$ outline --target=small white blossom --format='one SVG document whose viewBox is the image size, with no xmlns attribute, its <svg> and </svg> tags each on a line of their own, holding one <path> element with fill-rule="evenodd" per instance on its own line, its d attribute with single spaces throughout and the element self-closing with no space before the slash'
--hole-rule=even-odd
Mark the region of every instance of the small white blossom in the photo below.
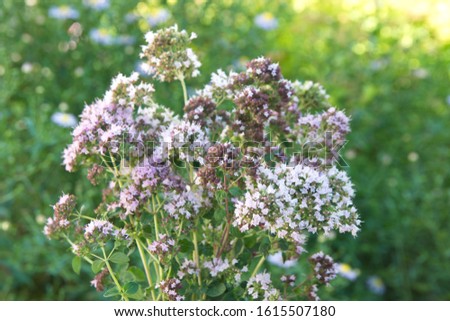
<svg viewBox="0 0 450 321">
<path fill-rule="evenodd" d="M 278 26 L 278 20 L 274 17 L 272 13 L 268 12 L 264 12 L 256 16 L 254 20 L 255 24 L 260 28 L 266 30 L 272 30 L 277 28 Z"/>
<path fill-rule="evenodd" d="M 51 116 L 51 120 L 56 124 L 59 126 L 64 127 L 74 127 L 76 126 L 78 122 L 76 117 L 72 114 L 61 112 L 56 112 Z"/>
</svg>

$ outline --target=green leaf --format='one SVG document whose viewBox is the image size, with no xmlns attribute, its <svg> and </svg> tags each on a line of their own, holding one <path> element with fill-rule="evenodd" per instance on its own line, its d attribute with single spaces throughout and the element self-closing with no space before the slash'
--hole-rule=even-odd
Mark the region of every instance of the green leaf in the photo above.
<svg viewBox="0 0 450 321">
<path fill-rule="evenodd" d="M 181 253 L 189 253 L 193 251 L 194 250 L 194 246 L 193 243 L 186 239 L 181 239 L 178 243 L 180 250 Z"/>
<path fill-rule="evenodd" d="M 78 275 L 80 274 L 81 266 L 81 257 L 77 256 L 75 256 L 72 260 L 72 267 L 74 272 Z"/>
<path fill-rule="evenodd" d="M 126 294 L 134 294 L 138 291 L 139 287 L 139 285 L 135 282 L 130 282 L 126 284 L 125 284 L 123 288 Z"/>
<path fill-rule="evenodd" d="M 146 238 L 152 238 L 153 234 L 154 234 L 153 229 L 151 226 L 144 226 L 143 229 L 143 236 Z"/>
<path fill-rule="evenodd" d="M 128 271 L 134 275 L 135 279 L 135 281 L 144 281 L 146 277 L 145 276 L 144 272 L 142 270 L 135 266 L 131 266 Z"/>
<path fill-rule="evenodd" d="M 221 222 L 225 221 L 226 217 L 226 212 L 224 208 L 219 207 L 215 209 L 214 216 L 214 220 L 217 222 Z"/>
<path fill-rule="evenodd" d="M 283 239 L 280 239 L 278 242 L 281 250 L 285 251 L 288 250 L 289 246 L 289 245 L 287 241 Z"/>
<path fill-rule="evenodd" d="M 106 297 L 120 296 L 120 293 L 116 287 L 113 287 L 104 292 L 103 296 Z"/>
<path fill-rule="evenodd" d="M 207 211 L 206 211 L 203 216 L 203 218 L 208 219 L 209 219 L 209 220 L 213 218 L 214 211 L 215 210 L 211 209 Z"/>
<path fill-rule="evenodd" d="M 252 249 L 255 245 L 257 241 L 257 239 L 256 235 L 252 235 L 244 237 L 244 243 L 246 248 L 248 249 Z"/>
<path fill-rule="evenodd" d="M 219 190 L 215 192 L 215 197 L 217 201 L 219 206 L 222 207 L 224 206 L 224 201 L 227 196 L 227 193 L 223 190 Z"/>
<path fill-rule="evenodd" d="M 103 269 L 104 263 L 105 265 L 104 261 L 100 260 L 95 260 L 97 261 L 94 261 L 91 267 L 92 271 L 96 274 L 100 272 Z"/>
<path fill-rule="evenodd" d="M 119 252 L 115 253 L 108 259 L 112 262 L 118 264 L 123 264 L 128 262 L 129 261 L 129 257 L 123 253 Z"/>
<path fill-rule="evenodd" d="M 217 297 L 221 295 L 226 291 L 226 287 L 225 284 L 221 283 L 212 283 L 208 288 L 207 292 L 205 293 L 210 297 Z"/>
</svg>

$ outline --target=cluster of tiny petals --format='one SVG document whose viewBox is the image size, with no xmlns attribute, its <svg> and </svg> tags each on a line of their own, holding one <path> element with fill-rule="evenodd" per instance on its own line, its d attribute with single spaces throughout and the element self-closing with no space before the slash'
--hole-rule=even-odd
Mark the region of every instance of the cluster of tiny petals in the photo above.
<svg viewBox="0 0 450 321">
<path fill-rule="evenodd" d="M 331 107 L 324 112 L 316 115 L 310 114 L 300 117 L 296 126 L 295 131 L 305 142 L 312 142 L 316 144 L 321 144 L 328 148 L 326 139 L 331 139 L 331 142 L 339 145 L 343 143 L 347 134 L 350 132 L 349 119 L 342 111 L 337 110 L 333 107 Z M 331 134 L 331 136 L 326 136 Z"/>
<path fill-rule="evenodd" d="M 325 255 L 323 252 L 319 252 L 312 255 L 309 259 L 313 267 L 315 277 L 321 284 L 329 285 L 331 280 L 335 278 L 338 272 L 337 266 L 329 255 Z"/>
<path fill-rule="evenodd" d="M 139 79 L 139 75 L 137 72 L 133 72 L 130 77 L 127 77 L 122 74 L 120 74 L 113 79 L 110 89 L 106 92 L 104 100 L 109 103 L 119 104 L 120 105 L 139 106 L 147 103 L 151 100 L 151 96 L 154 91 L 153 85 L 143 82 L 138 83 Z"/>
<path fill-rule="evenodd" d="M 277 81 L 281 79 L 281 73 L 280 68 L 278 63 L 274 63 L 269 59 L 264 57 L 260 57 L 253 60 L 248 63 L 246 73 L 255 78 L 259 79 L 264 82 Z"/>
<path fill-rule="evenodd" d="M 318 289 L 318 288 L 316 284 L 314 284 L 310 286 L 308 290 L 308 299 L 312 301 L 319 301 L 320 299 L 321 298 L 317 295 Z"/>
<path fill-rule="evenodd" d="M 295 275 L 282 275 L 280 279 L 282 282 L 290 286 L 290 287 L 294 287 L 295 286 L 295 282 L 296 278 Z"/>
<path fill-rule="evenodd" d="M 148 246 L 148 250 L 153 254 L 160 255 L 164 255 L 171 251 L 175 244 L 175 241 L 167 236 L 166 234 L 159 234 L 159 239 L 154 241 Z"/>
<path fill-rule="evenodd" d="M 132 115 L 133 111 L 132 107 L 122 107 L 102 101 L 97 101 L 90 105 L 86 106 L 81 115 L 81 121 L 72 133 L 73 141 L 64 151 L 63 157 L 66 170 L 73 171 L 79 157 L 83 156 L 87 157 L 90 155 L 105 155 L 109 152 L 114 153 L 119 153 L 119 145 L 123 135 L 132 124 L 133 120 Z"/>
<path fill-rule="evenodd" d="M 209 126 L 212 125 L 212 116 L 216 109 L 216 104 L 213 99 L 202 95 L 198 95 L 189 99 L 184 108 L 184 113 L 185 111 L 184 117 L 191 122 L 195 122 L 199 124 L 203 127 L 207 125 Z"/>
<path fill-rule="evenodd" d="M 256 181 L 251 178 L 247 179 L 247 191 L 244 197 L 236 203 L 234 224 L 243 232 L 251 228 L 258 227 L 276 234 L 280 238 L 287 239 L 300 246 L 297 250 L 302 251 L 301 245 L 305 242 L 302 232 L 316 233 L 320 231 L 327 233 L 334 229 L 344 232 L 349 232 L 356 234 L 360 222 L 352 203 L 353 190 L 347 176 L 333 167 L 326 172 L 319 171 L 314 168 L 301 165 L 290 167 L 283 164 L 278 164 L 273 168 L 262 165 L 258 170 L 259 177 Z"/>
<path fill-rule="evenodd" d="M 109 274 L 109 270 L 106 268 L 104 268 L 101 272 L 96 275 L 93 280 L 91 280 L 90 284 L 99 292 L 105 291 L 104 290 L 104 285 L 105 277 Z"/>
<path fill-rule="evenodd" d="M 198 275 L 200 271 L 193 260 L 189 260 L 185 258 L 179 269 L 179 270 L 177 273 L 178 278 L 182 279 L 187 275 Z"/>
<path fill-rule="evenodd" d="M 212 73 L 210 83 L 203 88 L 203 89 L 198 91 L 198 94 L 207 97 L 211 99 L 217 99 L 217 100 L 225 98 L 229 99 L 233 99 L 233 90 L 232 90 L 234 78 L 238 74 L 232 71 L 227 75 L 223 70 L 220 69 Z"/>
<path fill-rule="evenodd" d="M 109 237 L 120 239 L 127 239 L 128 235 L 125 229 L 119 229 L 115 228 L 113 224 L 107 221 L 103 220 L 96 220 L 96 219 L 89 222 L 84 228 L 84 235 L 85 239 L 90 241 L 95 240 L 100 240 L 105 239 Z"/>
<path fill-rule="evenodd" d="M 195 33 L 188 34 L 185 30 L 179 31 L 177 25 L 154 32 L 150 31 L 145 35 L 146 45 L 142 47 L 141 58 L 145 60 L 142 66 L 145 72 L 154 76 L 161 81 L 172 81 L 176 79 L 183 79 L 198 76 L 200 73 L 198 69 L 201 65 L 196 55 L 189 46 L 192 40 L 197 37 Z"/>
<path fill-rule="evenodd" d="M 171 279 L 163 280 L 158 284 L 155 286 L 160 289 L 163 294 L 167 295 L 167 296 L 170 301 L 180 301 L 184 300 L 184 296 L 179 295 L 179 293 L 178 293 L 182 286 L 180 279 L 176 278 L 169 278 Z"/>
<path fill-rule="evenodd" d="M 229 263 L 228 259 L 223 259 L 219 257 L 220 258 L 214 258 L 210 261 L 207 261 L 203 263 L 203 267 L 209 270 L 211 277 L 215 277 L 219 274 L 225 271 L 231 267 L 233 266 Z"/>
<path fill-rule="evenodd" d="M 177 157 L 181 160 L 191 163 L 197 160 L 200 164 L 204 164 L 204 154 L 210 144 L 210 142 L 206 132 L 201 128 L 200 124 L 183 120 L 179 122 L 170 124 L 161 134 L 161 148 L 155 152 L 160 154 L 162 159 L 167 159 L 171 157 Z"/>
<path fill-rule="evenodd" d="M 296 98 L 299 104 L 299 108 L 303 110 L 313 109 L 318 110 L 326 109 L 331 106 L 328 101 L 329 97 L 324 88 L 319 83 L 315 83 L 311 81 L 299 82 L 301 81 L 293 81 L 292 85 Z"/>
<path fill-rule="evenodd" d="M 120 207 L 126 211 L 120 215 L 123 217 L 134 214 L 147 204 L 147 203 L 151 198 L 153 192 L 159 187 L 169 190 L 176 190 L 180 189 L 181 180 L 171 171 L 169 164 L 161 163 L 158 159 L 147 157 L 131 169 L 130 173 L 131 181 L 128 185 L 122 188 L 120 192 L 119 199 L 115 207 Z"/>
<path fill-rule="evenodd" d="M 247 292 L 250 297 L 254 300 L 258 300 L 271 301 L 279 300 L 280 294 L 278 290 L 273 287 L 271 279 L 270 274 L 266 272 L 265 272 L 254 275 L 256 276 L 250 278 L 247 284 Z"/>
<path fill-rule="evenodd" d="M 44 234 L 49 238 L 64 230 L 68 228 L 70 224 L 68 217 L 72 212 L 76 205 L 75 198 L 73 195 L 65 194 L 60 197 L 58 202 L 53 206 L 54 213 L 53 217 L 49 217 L 46 224 L 44 228 Z"/>
</svg>

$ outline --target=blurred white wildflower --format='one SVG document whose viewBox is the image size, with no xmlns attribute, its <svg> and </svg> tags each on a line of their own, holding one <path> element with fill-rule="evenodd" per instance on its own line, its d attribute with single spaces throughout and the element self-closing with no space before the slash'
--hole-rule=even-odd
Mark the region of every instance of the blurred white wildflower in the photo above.
<svg viewBox="0 0 450 321">
<path fill-rule="evenodd" d="M 95 42 L 99 44 L 106 45 L 113 45 L 115 41 L 115 38 L 111 32 L 111 31 L 105 28 L 99 28 L 97 29 L 92 29 L 89 34 L 91 39 Z"/>
<path fill-rule="evenodd" d="M 88 7 L 98 11 L 106 9 L 110 6 L 110 1 L 108 0 L 83 0 L 83 4 Z"/>
<path fill-rule="evenodd" d="M 130 24 L 134 22 L 138 19 L 138 15 L 134 14 L 136 13 L 130 12 L 125 15 L 124 19 L 126 23 Z"/>
<path fill-rule="evenodd" d="M 138 60 L 135 64 L 135 69 L 134 69 L 139 75 L 144 77 L 148 75 L 145 70 L 145 62 L 141 60 Z"/>
<path fill-rule="evenodd" d="M 278 20 L 274 17 L 272 13 L 268 12 L 264 12 L 256 16 L 254 20 L 255 25 L 260 28 L 266 30 L 272 30 L 277 28 L 278 26 Z"/>
<path fill-rule="evenodd" d="M 21 67 L 21 71 L 26 74 L 27 74 L 33 71 L 33 64 L 29 62 L 25 62 Z"/>
<path fill-rule="evenodd" d="M 424 79 L 428 77 L 429 75 L 429 71 L 423 68 L 416 68 L 418 69 L 414 69 L 412 73 L 414 77 L 420 79 Z"/>
<path fill-rule="evenodd" d="M 450 96 L 449 94 L 446 98 L 446 102 L 448 106 L 449 105 L 450 107 Z"/>
<path fill-rule="evenodd" d="M 52 6 L 49 10 L 49 16 L 56 19 L 62 20 L 73 19 L 77 19 L 79 16 L 79 12 L 75 9 L 70 6 L 66 5 L 62 5 L 60 6 Z"/>
<path fill-rule="evenodd" d="M 56 124 L 59 126 L 67 128 L 68 127 L 75 127 L 77 124 L 77 119 L 73 114 L 61 112 L 56 112 L 51 116 L 51 120 Z"/>
<path fill-rule="evenodd" d="M 167 21 L 170 17 L 170 13 L 167 9 L 163 8 L 157 8 L 151 12 L 147 15 L 145 17 L 150 25 L 150 26 L 154 27 L 163 23 Z"/>
<path fill-rule="evenodd" d="M 410 152 L 408 155 L 408 161 L 412 162 L 416 162 L 419 158 L 419 157 L 418 153 L 414 152 Z"/>
<path fill-rule="evenodd" d="M 339 275 L 351 281 L 354 281 L 359 276 L 360 272 L 360 271 L 356 269 L 352 269 L 352 268 L 349 264 L 345 263 L 338 263 L 337 266 L 337 270 Z"/>
<path fill-rule="evenodd" d="M 296 265 L 297 261 L 298 260 L 294 259 L 287 260 L 283 262 L 282 252 L 281 251 L 277 252 L 277 253 L 269 255 L 267 259 L 269 263 L 279 267 L 288 268 L 292 267 Z"/>
<path fill-rule="evenodd" d="M 370 291 L 375 294 L 378 295 L 383 295 L 386 289 L 385 285 L 383 281 L 380 277 L 376 276 L 370 276 L 367 280 L 367 285 Z"/>
<path fill-rule="evenodd" d="M 374 60 L 370 62 L 370 69 L 375 71 L 380 70 L 386 67 L 387 65 L 387 61 L 382 59 L 377 59 L 379 60 Z"/>
</svg>

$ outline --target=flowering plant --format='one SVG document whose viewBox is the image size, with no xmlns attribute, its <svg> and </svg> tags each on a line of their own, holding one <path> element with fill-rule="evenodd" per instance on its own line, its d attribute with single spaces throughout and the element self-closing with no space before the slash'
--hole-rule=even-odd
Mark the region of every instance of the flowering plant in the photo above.
<svg viewBox="0 0 450 321">
<path fill-rule="evenodd" d="M 146 72 L 158 81 L 180 81 L 184 95 L 184 115 L 180 117 L 154 101 L 154 86 L 134 73 L 129 77 L 118 75 L 104 97 L 85 107 L 79 123 L 73 132 L 73 141 L 64 151 L 64 165 L 69 172 L 81 167 L 88 168 L 88 178 L 94 186 L 99 185 L 103 191 L 102 201 L 95 211 L 87 213 L 78 209 L 74 195 L 63 195 L 53 207 L 55 215 L 48 219 L 44 232 L 51 239 L 64 239 L 70 243 L 75 257 L 71 265 L 79 273 L 82 262 L 89 263 L 95 276 L 90 283 L 107 297 L 124 299 L 179 300 L 224 299 L 243 300 L 318 299 L 318 285 L 328 284 L 336 276 L 337 268 L 331 257 L 321 252 L 309 255 L 310 273 L 304 276 L 286 275 L 274 280 L 269 271 L 263 268 L 265 260 L 270 254 L 281 251 L 284 260 L 294 260 L 306 256 L 307 235 L 351 232 L 355 236 L 361 223 L 352 202 L 354 192 L 348 176 L 335 165 L 339 160 L 338 149 L 345 143 L 345 136 L 349 131 L 349 118 L 329 104 L 327 94 L 319 84 L 287 80 L 282 77 L 279 65 L 266 58 L 258 58 L 248 62 L 246 70 L 240 73 L 218 71 L 212 74 L 211 82 L 189 98 L 184 80 L 199 75 L 200 62 L 189 45 L 196 36 L 174 27 L 148 33 L 141 54 Z"/>
</svg>

